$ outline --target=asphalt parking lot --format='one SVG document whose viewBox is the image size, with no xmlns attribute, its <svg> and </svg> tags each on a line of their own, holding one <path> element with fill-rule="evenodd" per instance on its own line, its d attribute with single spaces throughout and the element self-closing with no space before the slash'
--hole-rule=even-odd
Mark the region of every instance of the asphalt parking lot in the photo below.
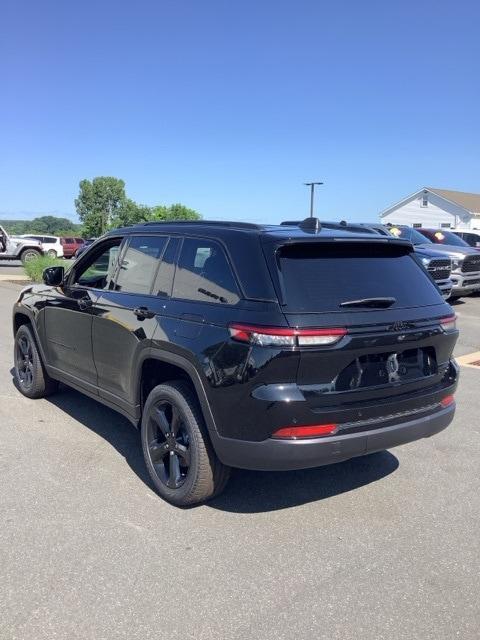
<svg viewBox="0 0 480 640">
<path fill-rule="evenodd" d="M 0 639 L 195 639 L 365 639 L 478 640 L 480 632 L 480 370 L 462 367 L 456 421 L 438 436 L 364 458 L 318 469 L 286 473 L 261 473 L 236 471 L 225 493 L 209 504 L 188 510 L 174 509 L 155 495 L 144 469 L 138 435 L 124 418 L 76 392 L 65 389 L 48 400 L 30 401 L 20 395 L 12 384 L 12 339 L 9 313 L 20 287 L 0 282 L 0 596 Z M 461 333 L 457 356 L 480 350 L 480 296 L 455 305 Z"/>
</svg>

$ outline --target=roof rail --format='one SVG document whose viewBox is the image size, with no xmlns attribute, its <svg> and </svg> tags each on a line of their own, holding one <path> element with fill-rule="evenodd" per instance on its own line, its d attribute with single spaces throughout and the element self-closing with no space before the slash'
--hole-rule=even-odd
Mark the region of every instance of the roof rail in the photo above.
<svg viewBox="0 0 480 640">
<path fill-rule="evenodd" d="M 321 228 L 337 230 L 346 230 L 367 233 L 374 233 L 368 229 L 360 224 L 349 223 L 344 220 L 338 222 L 318 221 L 321 230 Z M 280 222 L 281 226 L 299 226 L 302 230 L 307 231 L 306 223 L 311 220 L 318 220 L 315 218 L 308 218 L 303 221 L 286 221 Z M 313 227 L 313 223 L 311 223 Z"/>
<path fill-rule="evenodd" d="M 150 221 L 143 223 L 144 226 L 155 225 L 189 225 L 187 224 L 196 225 L 202 225 L 222 227 L 235 228 L 255 229 L 260 230 L 264 228 L 264 225 L 253 223 L 244 222 L 222 221 L 200 220 L 172 220 L 170 221 Z"/>
</svg>

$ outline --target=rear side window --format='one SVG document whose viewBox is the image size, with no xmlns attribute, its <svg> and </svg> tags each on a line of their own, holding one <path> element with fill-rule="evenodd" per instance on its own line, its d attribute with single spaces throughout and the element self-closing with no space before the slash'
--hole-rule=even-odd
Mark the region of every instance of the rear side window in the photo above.
<svg viewBox="0 0 480 640">
<path fill-rule="evenodd" d="M 56 238 L 48 237 L 44 237 L 43 239 L 43 243 L 46 244 L 55 244 L 57 240 Z"/>
<path fill-rule="evenodd" d="M 179 238 L 170 238 L 167 246 L 163 254 L 161 263 L 158 269 L 153 290 L 153 294 L 162 297 L 171 297 L 175 268 L 175 259 L 177 254 L 178 246 L 180 242 Z"/>
<path fill-rule="evenodd" d="M 145 294 L 150 294 L 153 282 L 159 263 L 161 257 L 166 244 L 167 238 L 163 236 L 135 236 L 132 237 L 121 261 L 116 282 L 115 290 L 132 293 Z"/>
<path fill-rule="evenodd" d="M 177 298 L 206 302 L 235 305 L 239 301 L 240 297 L 234 277 L 223 248 L 216 242 L 202 239 L 186 238 L 183 243 L 175 275 L 173 296 Z"/>
<path fill-rule="evenodd" d="M 342 307 L 341 303 L 366 298 L 395 297 L 395 302 L 390 308 L 434 305 L 439 303 L 439 292 L 426 273 L 413 257 L 400 247 L 375 246 L 371 244 L 309 243 L 282 247 L 276 255 L 284 291 L 285 303 L 289 311 L 308 312 L 326 312 L 365 309 L 364 307 Z"/>
<path fill-rule="evenodd" d="M 74 242 L 73 238 L 63 238 L 63 243 L 68 244 L 73 244 Z"/>
</svg>

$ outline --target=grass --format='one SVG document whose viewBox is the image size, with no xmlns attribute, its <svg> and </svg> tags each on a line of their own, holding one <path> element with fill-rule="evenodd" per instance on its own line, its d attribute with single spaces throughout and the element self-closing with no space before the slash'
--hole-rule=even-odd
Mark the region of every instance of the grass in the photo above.
<svg viewBox="0 0 480 640">
<path fill-rule="evenodd" d="M 66 266 L 65 260 L 54 258 L 47 256 L 41 256 L 28 261 L 24 265 L 25 272 L 33 282 L 43 282 L 43 273 L 44 269 L 54 266 Z"/>
</svg>

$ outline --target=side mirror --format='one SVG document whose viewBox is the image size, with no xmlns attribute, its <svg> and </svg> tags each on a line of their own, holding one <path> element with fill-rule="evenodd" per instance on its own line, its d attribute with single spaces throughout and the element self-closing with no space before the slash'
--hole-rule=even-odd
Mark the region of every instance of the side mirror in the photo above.
<svg viewBox="0 0 480 640">
<path fill-rule="evenodd" d="M 59 286 L 63 283 L 64 279 L 64 273 L 65 271 L 63 266 L 55 266 L 47 268 L 43 271 L 43 280 L 46 285 L 53 286 Z"/>
</svg>

